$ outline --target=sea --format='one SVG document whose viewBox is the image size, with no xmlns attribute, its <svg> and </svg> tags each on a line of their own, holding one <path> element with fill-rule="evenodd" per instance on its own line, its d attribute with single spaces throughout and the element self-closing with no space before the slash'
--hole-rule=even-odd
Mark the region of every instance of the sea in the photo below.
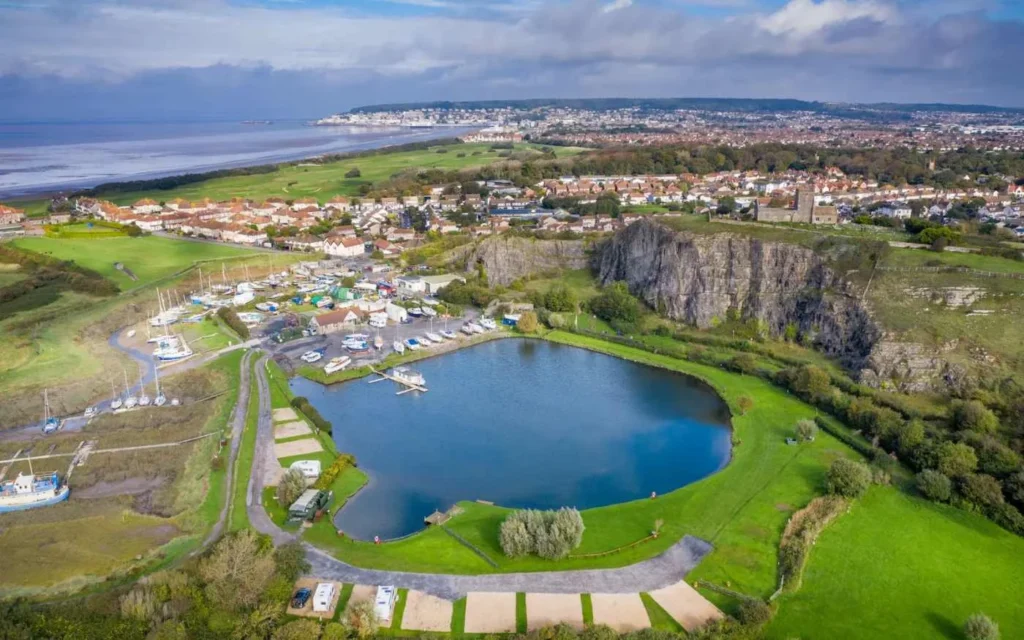
<svg viewBox="0 0 1024 640">
<path fill-rule="evenodd" d="M 329 153 L 350 152 L 460 135 L 467 129 L 445 128 L 416 129 L 392 127 L 312 126 L 308 120 L 276 120 L 268 123 L 218 122 L 158 122 L 0 123 L 0 199 L 39 195 L 92 187 L 103 183 L 151 178 L 309 158 Z"/>
</svg>

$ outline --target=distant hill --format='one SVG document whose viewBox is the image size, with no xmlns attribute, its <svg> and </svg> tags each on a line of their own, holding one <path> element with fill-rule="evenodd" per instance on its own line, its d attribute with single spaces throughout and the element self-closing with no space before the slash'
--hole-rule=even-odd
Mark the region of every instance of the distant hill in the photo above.
<svg viewBox="0 0 1024 640">
<path fill-rule="evenodd" d="M 416 109 L 466 109 L 558 107 L 588 109 L 603 111 L 625 108 L 636 108 L 656 110 L 691 109 L 715 111 L 770 112 L 786 112 L 805 111 L 830 114 L 840 117 L 876 117 L 881 114 L 904 115 L 916 111 L 990 114 L 999 113 L 1024 114 L 1024 108 L 1011 108 L 982 105 L 966 105 L 935 103 L 921 104 L 878 103 L 870 104 L 824 102 L 789 99 L 699 98 L 592 98 L 588 99 L 546 99 L 424 102 L 369 105 L 353 108 L 349 112 L 362 113 Z"/>
</svg>

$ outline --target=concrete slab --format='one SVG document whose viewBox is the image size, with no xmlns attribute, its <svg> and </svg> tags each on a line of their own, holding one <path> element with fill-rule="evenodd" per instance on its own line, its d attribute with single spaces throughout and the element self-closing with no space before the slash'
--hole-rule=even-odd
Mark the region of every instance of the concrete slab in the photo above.
<svg viewBox="0 0 1024 640">
<path fill-rule="evenodd" d="M 292 593 L 293 596 L 300 588 L 308 588 L 311 592 L 315 592 L 317 585 L 323 583 L 330 583 L 334 585 L 334 594 L 329 611 L 325 612 L 313 612 L 313 599 L 312 594 L 305 606 L 300 609 L 292 608 L 290 600 L 286 610 L 287 614 L 297 616 L 320 618 L 329 620 L 333 617 L 337 607 L 343 583 L 310 577 L 298 578 L 293 588 Z"/>
<path fill-rule="evenodd" d="M 452 602 L 415 590 L 408 590 L 407 597 L 401 628 L 405 630 L 436 632 L 449 632 L 451 628 L 451 620 L 453 613 L 453 606 Z"/>
<path fill-rule="evenodd" d="M 466 633 L 508 633 L 516 631 L 516 593 L 512 592 L 503 593 L 489 592 L 469 592 L 467 598 L 464 629 Z"/>
<path fill-rule="evenodd" d="M 721 611 L 691 586 L 683 581 L 649 593 L 652 598 L 689 632 L 703 625 L 710 620 L 716 620 L 724 617 Z"/>
<path fill-rule="evenodd" d="M 275 455 L 278 459 L 322 451 L 323 449 L 319 441 L 315 438 L 308 438 L 299 440 L 281 443 L 275 443 L 274 448 Z"/>
<path fill-rule="evenodd" d="M 272 410 L 272 416 L 273 422 L 281 422 L 298 420 L 299 417 L 293 408 L 279 408 Z"/>
<path fill-rule="evenodd" d="M 560 624 L 567 624 L 578 629 L 584 629 L 584 623 L 581 598 L 579 594 L 562 594 L 526 593 L 526 602 L 527 624 L 529 631 Z"/>
<path fill-rule="evenodd" d="M 650 627 L 650 621 L 643 603 L 638 593 L 622 594 L 603 594 L 595 593 L 591 595 L 593 611 L 593 620 L 595 624 L 604 624 L 619 632 L 625 632 L 634 631 Z"/>
<path fill-rule="evenodd" d="M 306 422 L 302 421 L 292 421 L 274 425 L 274 436 L 276 440 L 290 438 L 302 435 L 310 435 L 313 433 Z"/>
</svg>

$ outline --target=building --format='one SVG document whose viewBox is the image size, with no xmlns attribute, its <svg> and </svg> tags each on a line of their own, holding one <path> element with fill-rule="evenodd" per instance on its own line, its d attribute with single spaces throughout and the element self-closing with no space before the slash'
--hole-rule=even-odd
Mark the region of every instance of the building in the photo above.
<svg viewBox="0 0 1024 640">
<path fill-rule="evenodd" d="M 341 237 L 335 236 L 325 241 L 323 245 L 323 251 L 330 256 L 343 257 L 358 257 L 364 255 L 365 251 L 364 243 L 361 239 L 353 237 Z"/>
<path fill-rule="evenodd" d="M 772 207 L 763 205 L 760 199 L 755 201 L 756 220 L 760 222 L 779 223 L 834 224 L 838 222 L 838 217 L 834 206 L 828 205 L 816 205 L 813 190 L 806 188 L 798 188 L 796 192 L 794 208 Z M 816 214 L 820 209 L 820 213 Z"/>
<path fill-rule="evenodd" d="M 453 274 L 442 274 L 444 275 L 424 276 L 419 277 L 424 287 L 424 292 L 430 295 L 436 295 L 438 291 L 455 281 L 465 282 L 465 278 L 461 276 Z"/>
<path fill-rule="evenodd" d="M 356 308 L 347 308 L 325 313 L 314 317 L 310 322 L 310 327 L 320 335 L 326 335 L 349 329 L 364 319 L 365 313 Z"/>
<path fill-rule="evenodd" d="M 23 210 L 18 209 L 6 205 L 0 204 L 0 225 L 12 225 L 20 223 L 25 219 L 25 214 Z"/>
</svg>

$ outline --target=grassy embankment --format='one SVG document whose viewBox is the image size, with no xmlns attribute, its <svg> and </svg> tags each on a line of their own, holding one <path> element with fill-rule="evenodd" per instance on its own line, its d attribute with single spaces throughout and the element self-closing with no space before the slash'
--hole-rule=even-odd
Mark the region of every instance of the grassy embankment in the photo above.
<svg viewBox="0 0 1024 640">
<path fill-rule="evenodd" d="M 0 542 L 4 549 L 4 571 L 0 573 L 0 592 L 9 595 L 75 590 L 93 584 L 110 575 L 123 576 L 131 569 L 168 565 L 197 547 L 216 520 L 226 499 L 224 470 L 210 463 L 218 448 L 219 438 L 215 435 L 190 444 L 165 449 L 93 454 L 85 465 L 75 469 L 70 481 L 71 497 L 67 502 L 45 509 L 5 516 Z M 200 392 L 221 389 L 228 392 L 205 402 L 101 416 L 79 433 L 58 434 L 33 447 L 33 453 L 73 451 L 83 440 L 97 440 L 97 449 L 178 441 L 203 433 L 221 433 L 236 397 L 241 351 L 226 355 L 206 367 L 166 380 L 166 389 L 177 396 L 196 398 Z M 69 458 L 36 461 L 35 470 L 66 470 Z M 13 441 L 0 445 L 0 457 L 7 457 L 25 444 Z M 28 469 L 26 463 L 12 465 L 11 474 Z"/>
</svg>

